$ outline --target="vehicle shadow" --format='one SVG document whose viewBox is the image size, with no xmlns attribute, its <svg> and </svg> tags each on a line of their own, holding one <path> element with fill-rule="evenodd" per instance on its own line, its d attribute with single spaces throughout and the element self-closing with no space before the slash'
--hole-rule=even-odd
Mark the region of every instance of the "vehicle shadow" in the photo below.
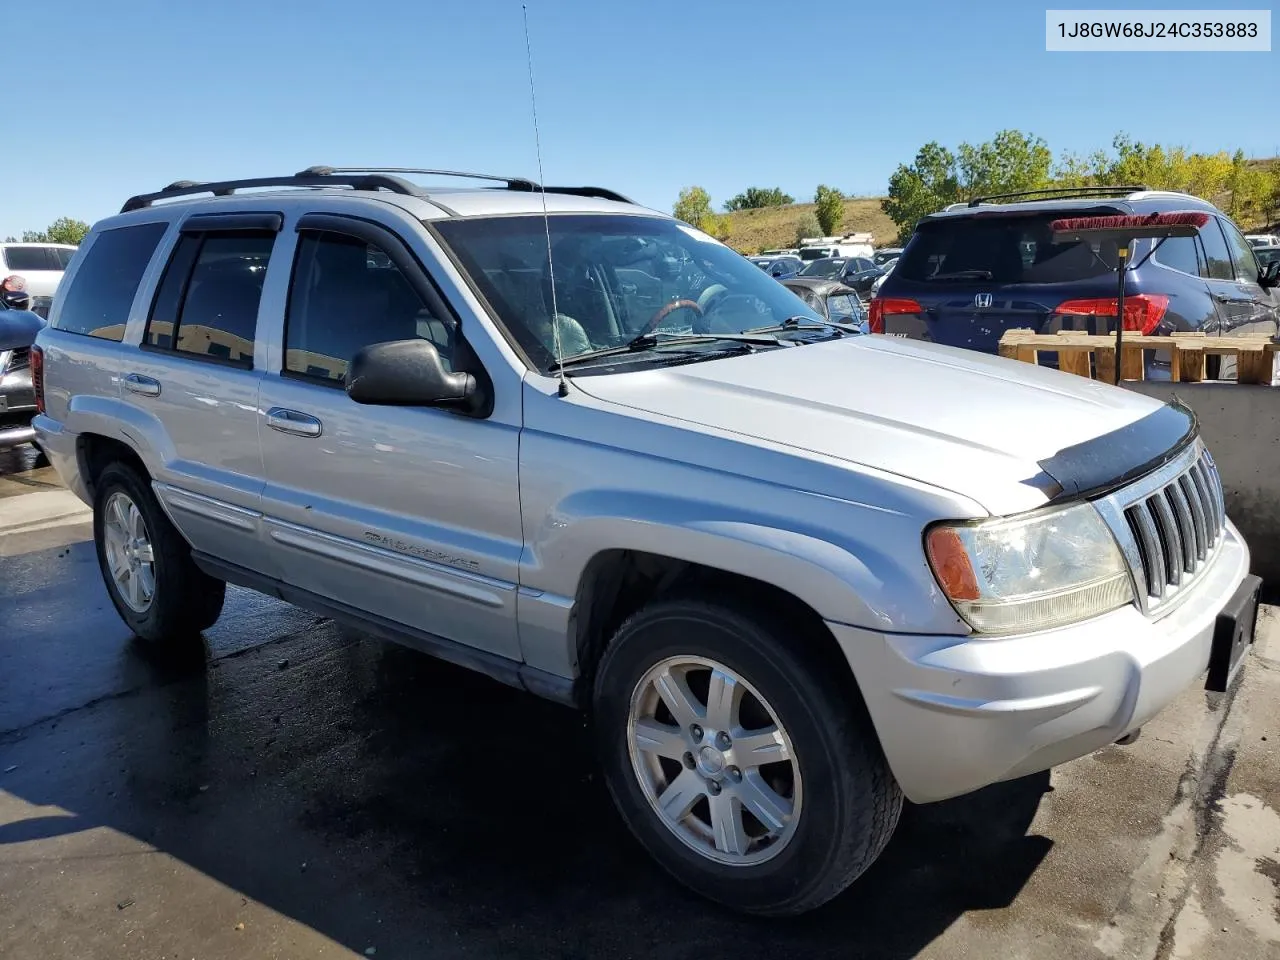
<svg viewBox="0 0 1280 960">
<path fill-rule="evenodd" d="M 475 923 L 499 905 L 506 923 L 519 925 L 529 956 L 549 956 L 561 950 L 567 931 L 583 950 L 565 955 L 604 956 L 603 944 L 619 940 L 647 956 L 716 955 L 730 942 L 741 957 L 818 956 L 912 958 L 965 912 L 1009 905 L 1050 850 L 1050 839 L 1027 834 L 1043 795 L 1052 789 L 1046 772 L 935 805 L 907 805 L 895 837 L 877 864 L 843 895 L 813 914 L 782 921 L 740 917 L 688 893 L 656 867 L 622 825 L 596 772 L 587 725 L 580 716 L 394 648 L 385 648 L 380 664 L 377 701 L 359 705 L 373 732 L 366 745 L 385 761 L 373 764 L 372 808 L 346 806 L 326 811 L 325 828 L 369 829 L 393 823 L 402 837 L 398 850 L 402 870 L 428 898 L 447 893 L 455 922 Z"/>
<path fill-rule="evenodd" d="M 731 951 L 745 960 L 780 957 L 913 957 L 965 913 L 1007 906 L 1035 871 L 1052 842 L 1026 833 L 1049 786 L 1048 773 L 998 785 L 959 800 L 909 808 L 882 859 L 848 891 L 824 909 L 784 922 L 739 917 L 687 893 L 650 860 L 616 816 L 599 778 L 584 717 L 572 711 L 396 646 L 334 630 L 330 623 L 236 590 L 206 643 L 182 654 L 163 654 L 106 628 L 98 595 L 103 590 L 88 563 L 64 569 L 82 571 L 84 583 L 66 585 L 78 600 L 92 596 L 94 634 L 82 640 L 117 658 L 111 675 L 128 678 L 127 691 L 0 739 L 0 765 L 19 764 L 0 787 L 48 811 L 0 827 L 0 857 L 5 846 L 105 826 L 138 839 L 251 898 L 361 953 L 372 942 L 381 956 L 715 957 Z M 23 643 L 39 642 L 43 631 L 70 628 L 37 623 L 23 634 Z"/>
</svg>

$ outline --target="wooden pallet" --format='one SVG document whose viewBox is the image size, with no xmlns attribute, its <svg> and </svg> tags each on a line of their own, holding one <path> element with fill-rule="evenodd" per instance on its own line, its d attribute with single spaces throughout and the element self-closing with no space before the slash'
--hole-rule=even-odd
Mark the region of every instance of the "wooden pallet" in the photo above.
<svg viewBox="0 0 1280 960">
<path fill-rule="evenodd" d="M 1197 382 L 1205 379 L 1206 356 L 1213 355 L 1236 357 L 1238 383 L 1272 385 L 1275 357 L 1280 345 L 1269 338 L 1242 336 L 1207 336 L 1202 333 L 1184 333 L 1167 336 L 1144 336 L 1126 333 L 1122 341 L 1121 380 L 1144 380 L 1144 350 L 1162 350 L 1170 353 L 1172 380 L 1176 382 Z M 1061 331 L 1055 334 L 1038 334 L 1028 329 L 1015 329 L 1004 333 L 999 345 L 999 356 L 1037 364 L 1040 351 L 1058 353 L 1058 367 L 1061 371 L 1112 383 L 1115 367 L 1115 339 L 1113 335 L 1093 335 L 1072 331 Z"/>
</svg>

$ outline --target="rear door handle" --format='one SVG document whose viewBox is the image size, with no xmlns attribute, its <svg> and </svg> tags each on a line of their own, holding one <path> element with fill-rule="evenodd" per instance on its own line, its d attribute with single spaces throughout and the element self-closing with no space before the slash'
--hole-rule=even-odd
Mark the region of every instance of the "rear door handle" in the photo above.
<svg viewBox="0 0 1280 960">
<path fill-rule="evenodd" d="M 268 410 L 266 416 L 268 427 L 283 433 L 303 437 L 319 437 L 322 433 L 322 423 L 318 418 L 298 411 L 277 407 Z"/>
<path fill-rule="evenodd" d="M 131 392 L 139 395 L 152 397 L 159 396 L 161 392 L 161 385 L 159 381 L 153 378 L 130 372 L 124 379 L 124 386 Z"/>
</svg>

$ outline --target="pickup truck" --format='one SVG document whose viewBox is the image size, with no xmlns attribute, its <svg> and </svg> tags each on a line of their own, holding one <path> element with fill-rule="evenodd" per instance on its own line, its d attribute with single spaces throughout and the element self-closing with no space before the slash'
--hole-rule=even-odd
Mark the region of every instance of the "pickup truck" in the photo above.
<svg viewBox="0 0 1280 960">
<path fill-rule="evenodd" d="M 1226 685 L 1244 662 L 1257 602 L 1247 547 L 1225 513 L 1220 476 L 1189 409 L 1051 370 L 924 342 L 868 335 L 827 319 L 741 256 L 703 233 L 600 187 L 545 187 L 517 177 L 437 189 L 441 171 L 315 169 L 289 176 L 175 185 L 130 199 L 85 238 L 32 353 L 39 441 L 66 485 L 94 508 L 95 542 L 106 591 L 125 623 L 149 644 L 183 644 L 218 620 L 227 583 L 247 586 L 588 712 L 601 769 L 620 814 L 655 859 L 691 890 L 741 911 L 775 915 L 806 912 L 842 892 L 875 860 L 893 833 L 904 798 L 927 804 L 1042 770 L 1128 738 L 1190 684 Z M 510 749 L 557 750 L 561 744 L 524 742 L 514 731 Z"/>
</svg>

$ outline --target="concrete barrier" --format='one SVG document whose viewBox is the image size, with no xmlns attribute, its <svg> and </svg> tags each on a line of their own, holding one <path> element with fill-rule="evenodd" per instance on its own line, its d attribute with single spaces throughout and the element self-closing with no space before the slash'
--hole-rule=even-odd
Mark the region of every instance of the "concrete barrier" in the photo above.
<svg viewBox="0 0 1280 960">
<path fill-rule="evenodd" d="M 1253 572 L 1264 579 L 1272 590 L 1280 586 L 1280 393 L 1280 387 L 1241 385 L 1229 382 L 1176 383 L 1164 382 L 1126 382 L 1124 386 L 1165 402 L 1175 396 L 1194 410 L 1200 422 L 1202 436 L 1213 456 L 1223 482 L 1228 515 L 1245 538 L 1251 549 Z"/>
</svg>

